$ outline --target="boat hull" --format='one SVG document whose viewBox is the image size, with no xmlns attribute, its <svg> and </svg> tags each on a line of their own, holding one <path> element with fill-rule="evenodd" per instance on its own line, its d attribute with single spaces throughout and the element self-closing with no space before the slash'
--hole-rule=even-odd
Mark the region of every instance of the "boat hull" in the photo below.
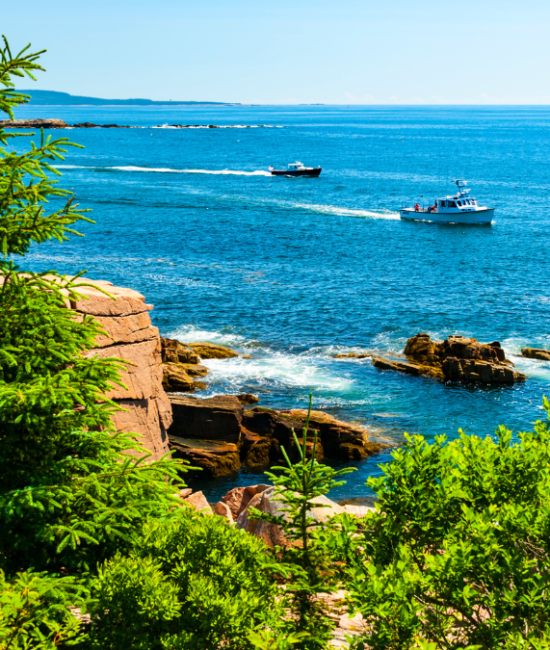
<svg viewBox="0 0 550 650">
<path fill-rule="evenodd" d="M 417 212 L 413 209 L 404 209 L 400 211 L 400 216 L 402 220 L 420 221 L 434 223 L 461 224 L 484 225 L 491 224 L 494 217 L 494 209 L 490 209 L 473 211 L 452 213 L 438 212 L 434 213 L 424 212 Z"/>
<path fill-rule="evenodd" d="M 320 168 L 310 168 L 312 169 L 292 170 L 271 170 L 271 174 L 277 176 L 289 176 L 296 177 L 303 176 L 314 177 L 318 177 L 323 169 Z"/>
</svg>

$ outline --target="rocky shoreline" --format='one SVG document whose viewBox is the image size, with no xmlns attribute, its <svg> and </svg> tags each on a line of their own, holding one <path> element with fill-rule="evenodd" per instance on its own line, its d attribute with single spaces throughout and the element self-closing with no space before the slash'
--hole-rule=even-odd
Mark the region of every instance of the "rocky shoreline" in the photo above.
<svg viewBox="0 0 550 650">
<path fill-rule="evenodd" d="M 163 338 L 151 323 L 149 312 L 152 308 L 138 292 L 113 286 L 107 282 L 99 281 L 81 289 L 84 298 L 71 306 L 77 313 L 93 315 L 105 328 L 106 334 L 97 338 L 97 347 L 88 354 L 115 356 L 131 362 L 121 379 L 129 389 L 115 388 L 108 396 L 126 410 L 114 413 L 113 420 L 118 429 L 141 434 L 145 446 L 156 459 L 169 452 L 201 470 L 201 477 L 210 478 L 229 476 L 243 468 L 266 469 L 283 461 L 285 453 L 292 461 L 298 458 L 293 432 L 301 436 L 308 412 L 302 409 L 266 408 L 258 404 L 258 397 L 248 394 L 198 398 L 190 394 L 206 388 L 207 367 L 202 362 L 209 359 L 231 359 L 242 355 L 226 347 L 203 341 L 184 344 L 175 339 Z M 409 339 L 403 353 L 396 358 L 385 358 L 365 353 L 338 354 L 341 359 L 372 357 L 374 366 L 379 369 L 401 372 L 414 376 L 428 376 L 442 381 L 505 385 L 526 381 L 526 376 L 514 369 L 514 364 L 507 359 L 499 341 L 483 344 L 472 338 L 451 335 L 444 341 L 433 341 L 428 334 L 421 333 Z M 306 436 L 308 453 L 313 453 L 313 441 L 317 436 L 316 459 L 323 460 L 359 461 L 394 445 L 391 441 L 374 439 L 364 425 L 341 421 L 323 411 L 312 411 Z M 543 360 L 550 360 L 550 351 L 524 347 L 523 356 Z M 104 294 L 104 289 L 118 299 L 114 300 Z"/>
<path fill-rule="evenodd" d="M 33 129 L 37 128 L 54 129 L 95 128 L 148 128 L 148 127 L 135 126 L 112 124 L 98 124 L 86 122 L 70 124 L 60 119 L 32 119 L 28 120 L 0 120 L 0 128 L 7 129 Z M 168 124 L 164 125 L 157 125 L 149 128 L 170 129 L 208 129 L 247 128 L 271 128 L 271 125 L 216 125 L 212 124 L 206 125 L 201 125 Z"/>
</svg>

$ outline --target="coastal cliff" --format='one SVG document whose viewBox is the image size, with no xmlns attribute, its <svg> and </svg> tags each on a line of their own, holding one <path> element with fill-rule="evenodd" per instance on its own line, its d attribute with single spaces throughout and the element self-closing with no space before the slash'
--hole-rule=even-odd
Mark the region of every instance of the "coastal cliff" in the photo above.
<svg viewBox="0 0 550 650">
<path fill-rule="evenodd" d="M 145 303 L 145 297 L 135 290 L 113 286 L 111 282 L 91 280 L 83 278 L 82 283 L 93 284 L 99 288 L 84 286 L 78 289 L 83 298 L 69 306 L 78 313 L 92 315 L 105 329 L 106 335 L 98 337 L 96 343 L 98 347 L 88 354 L 104 357 L 116 357 L 130 362 L 121 378 L 128 390 L 118 386 L 106 395 L 125 409 L 114 414 L 113 421 L 118 430 L 137 433 L 142 436 L 141 441 L 156 460 L 169 452 L 167 431 L 172 422 L 172 408 L 162 385 L 161 346 L 158 328 L 152 326 L 149 313 L 153 306 Z M 105 295 L 102 291 L 108 292 L 112 297 Z"/>
</svg>

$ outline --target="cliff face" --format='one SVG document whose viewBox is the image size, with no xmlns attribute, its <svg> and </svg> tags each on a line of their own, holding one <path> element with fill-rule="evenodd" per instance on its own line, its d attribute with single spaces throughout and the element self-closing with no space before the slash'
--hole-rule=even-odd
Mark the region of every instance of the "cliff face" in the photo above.
<svg viewBox="0 0 550 650">
<path fill-rule="evenodd" d="M 135 290 L 113 286 L 111 282 L 90 280 L 83 278 L 81 282 L 92 283 L 116 297 L 116 301 L 91 287 L 83 287 L 77 291 L 87 297 L 70 306 L 79 313 L 92 315 L 106 330 L 107 335 L 98 337 L 97 343 L 99 348 L 88 353 L 105 357 L 118 357 L 132 363 L 122 375 L 122 381 L 128 387 L 127 391 L 121 388 L 112 391 L 107 395 L 128 410 L 116 413 L 112 419 L 118 430 L 137 433 L 143 436 L 141 441 L 156 459 L 169 452 L 167 431 L 172 422 L 172 412 L 170 403 L 162 385 L 161 347 L 158 329 L 151 325 L 149 311 L 154 307 L 145 303 L 145 297 Z"/>
</svg>

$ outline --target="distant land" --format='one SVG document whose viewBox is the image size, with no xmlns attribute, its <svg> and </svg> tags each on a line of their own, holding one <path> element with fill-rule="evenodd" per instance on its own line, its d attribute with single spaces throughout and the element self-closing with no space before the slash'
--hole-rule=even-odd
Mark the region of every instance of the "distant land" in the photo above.
<svg viewBox="0 0 550 650">
<path fill-rule="evenodd" d="M 238 104 L 224 102 L 190 101 L 157 101 L 146 99 L 107 99 L 83 96 L 74 96 L 68 93 L 47 90 L 25 89 L 18 89 L 18 92 L 32 96 L 29 105 L 51 105 L 55 106 L 66 105 L 74 106 L 83 105 L 129 105 L 152 106 L 167 105 L 171 106 L 180 105 L 240 105 Z"/>
</svg>

